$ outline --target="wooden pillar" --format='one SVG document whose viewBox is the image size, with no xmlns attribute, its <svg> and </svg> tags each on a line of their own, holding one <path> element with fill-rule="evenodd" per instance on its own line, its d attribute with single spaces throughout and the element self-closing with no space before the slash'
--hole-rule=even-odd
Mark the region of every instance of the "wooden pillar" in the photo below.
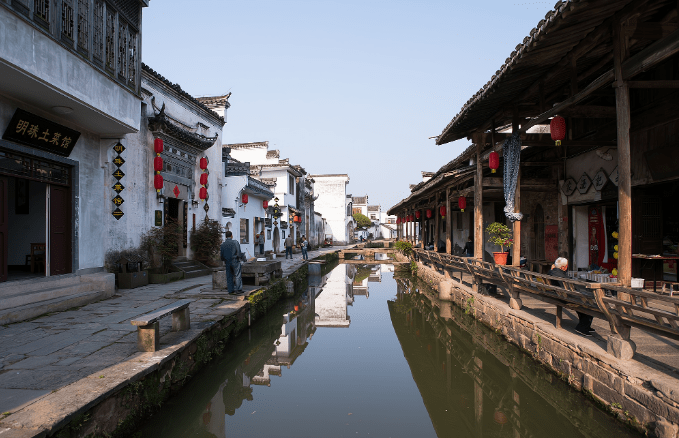
<svg viewBox="0 0 679 438">
<path fill-rule="evenodd" d="M 513 224 L 513 242 L 512 265 L 516 267 L 520 266 L 521 242 L 521 222 L 516 220 Z M 519 166 L 515 195 L 515 203 L 514 212 L 520 212 L 520 193 L 521 171 Z M 514 133 L 518 133 L 520 128 L 519 120 L 518 107 L 515 107 L 513 116 L 512 131 Z"/>
<path fill-rule="evenodd" d="M 434 213 L 435 213 L 435 225 L 434 238 L 435 236 L 434 243 L 434 250 L 438 252 L 438 244 L 440 237 L 440 210 L 438 202 L 438 192 L 435 196 L 436 201 Z"/>
<path fill-rule="evenodd" d="M 483 260 L 483 248 L 484 244 L 483 233 L 483 213 L 482 208 L 483 198 L 482 194 L 483 174 L 482 175 L 483 169 L 481 159 L 481 154 L 483 146 L 482 141 L 483 136 L 480 134 L 475 135 L 476 147 L 476 166 L 474 194 L 474 258 Z"/>
<path fill-rule="evenodd" d="M 446 220 L 446 254 L 452 254 L 452 217 L 450 197 L 450 188 L 446 188 L 446 209 L 447 213 Z"/>
<path fill-rule="evenodd" d="M 624 45 L 624 35 L 620 31 L 621 23 L 615 23 L 613 40 L 614 44 L 614 67 L 616 82 L 615 92 L 616 98 L 618 165 L 619 236 L 618 241 L 619 248 L 618 269 L 618 280 L 622 286 L 631 286 L 632 256 L 632 227 L 631 172 L 630 121 L 630 106 L 629 89 L 622 75 L 621 65 L 626 51 Z"/>
<path fill-rule="evenodd" d="M 514 244 L 512 248 L 512 265 L 516 267 L 520 266 L 521 242 L 521 222 L 516 220 L 513 224 L 513 238 Z M 520 168 L 517 179 L 517 182 L 515 196 L 515 206 L 514 211 L 519 213 L 520 209 L 520 191 L 521 173 Z"/>
</svg>

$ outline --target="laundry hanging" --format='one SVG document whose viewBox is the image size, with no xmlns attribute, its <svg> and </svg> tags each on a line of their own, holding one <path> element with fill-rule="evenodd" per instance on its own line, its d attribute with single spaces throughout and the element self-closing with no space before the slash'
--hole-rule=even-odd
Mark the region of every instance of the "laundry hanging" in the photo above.
<svg viewBox="0 0 679 438">
<path fill-rule="evenodd" d="M 519 221 L 523 218 L 523 214 L 519 212 L 515 212 L 515 197 L 518 179 L 520 164 L 521 142 L 520 135 L 516 133 L 507 138 L 503 144 L 504 167 L 503 182 L 505 203 L 506 203 L 504 210 L 506 217 L 512 222 Z"/>
</svg>

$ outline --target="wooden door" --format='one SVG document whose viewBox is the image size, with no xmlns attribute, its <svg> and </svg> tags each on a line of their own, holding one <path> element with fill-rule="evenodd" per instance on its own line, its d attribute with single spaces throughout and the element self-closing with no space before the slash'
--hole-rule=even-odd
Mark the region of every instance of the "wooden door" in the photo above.
<svg viewBox="0 0 679 438">
<path fill-rule="evenodd" d="M 50 275 L 59 275 L 71 273 L 72 269 L 71 262 L 72 258 L 71 239 L 71 203 L 70 188 L 54 185 L 50 185 L 50 191 L 49 226 L 50 232 L 49 239 Z"/>
<path fill-rule="evenodd" d="M 8 198 L 8 182 L 7 178 L 0 178 L 0 282 L 6 281 L 8 276 Z"/>
</svg>

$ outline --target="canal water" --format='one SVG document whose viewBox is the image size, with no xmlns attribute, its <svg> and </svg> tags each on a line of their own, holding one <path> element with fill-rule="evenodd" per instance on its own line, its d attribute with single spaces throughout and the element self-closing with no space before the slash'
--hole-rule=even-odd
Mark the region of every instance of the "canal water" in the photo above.
<svg viewBox="0 0 679 438">
<path fill-rule="evenodd" d="M 341 264 L 320 276 L 309 276 L 309 285 L 294 298 L 281 303 L 227 346 L 225 354 L 200 371 L 192 380 L 134 435 L 144 437 L 452 437 L 614 437 L 619 438 L 640 436 L 623 426 L 526 355 L 455 306 L 437 301 L 436 294 L 391 264 L 369 265 Z"/>
</svg>

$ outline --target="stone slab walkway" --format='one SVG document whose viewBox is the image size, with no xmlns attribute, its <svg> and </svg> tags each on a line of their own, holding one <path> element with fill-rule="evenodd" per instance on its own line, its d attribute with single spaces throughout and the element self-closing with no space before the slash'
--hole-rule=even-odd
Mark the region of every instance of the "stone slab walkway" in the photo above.
<svg viewBox="0 0 679 438">
<path fill-rule="evenodd" d="M 40 431 L 47 427 L 44 419 L 32 418 L 39 416 L 52 419 L 52 424 L 87 402 L 97 399 L 96 387 L 101 387 L 101 391 L 108 390 L 103 380 L 115 370 L 117 385 L 145 369 L 140 363 L 151 366 L 174 352 L 180 343 L 190 342 L 214 321 L 236 312 L 244 306 L 244 298 L 233 300 L 222 292 L 203 297 L 200 292 L 211 288 L 213 276 L 203 276 L 162 285 L 154 284 L 134 289 L 119 289 L 112 298 L 70 310 L 44 315 L 35 319 L 0 327 L 0 421 L 4 424 L 16 424 L 11 428 L 0 427 L 0 436 L 40 436 Z M 161 350 L 154 353 L 139 353 L 136 344 L 136 327 L 129 322 L 136 317 L 163 307 L 187 295 L 196 298 L 190 305 L 191 330 L 184 332 L 171 332 L 171 317 L 160 320 Z M 292 260 L 281 258 L 284 276 L 288 276 L 306 263 L 298 253 Z M 310 259 L 347 247 L 330 247 L 308 252 Z M 80 395 L 84 387 L 96 392 L 84 398 Z M 246 295 L 259 288 L 245 285 Z M 71 408 L 49 409 L 64 403 Z M 77 399 L 63 400 L 67 393 Z M 91 384 L 102 376 L 102 382 Z"/>
</svg>

